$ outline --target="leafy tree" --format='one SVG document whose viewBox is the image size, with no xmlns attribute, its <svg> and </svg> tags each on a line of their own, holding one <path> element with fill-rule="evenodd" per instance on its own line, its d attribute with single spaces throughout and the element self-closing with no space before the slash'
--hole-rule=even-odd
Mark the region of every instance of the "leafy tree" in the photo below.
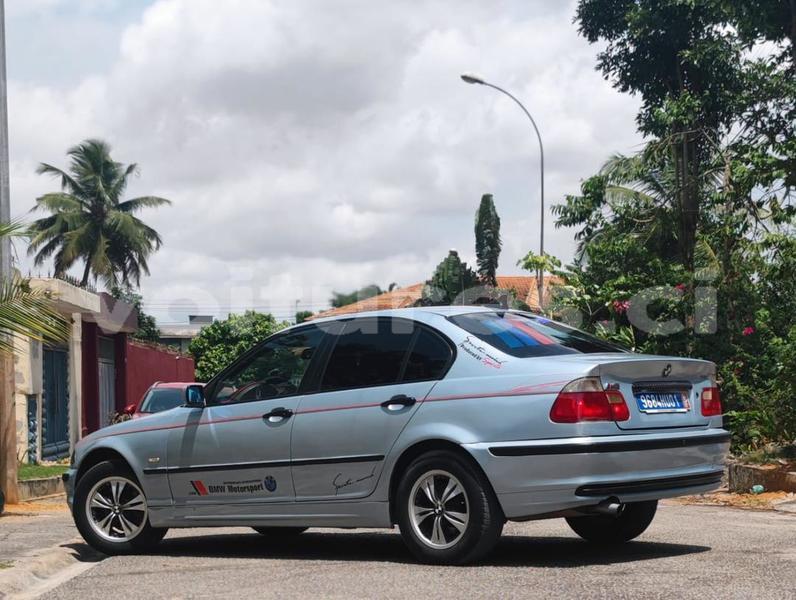
<svg viewBox="0 0 796 600">
<path fill-rule="evenodd" d="M 475 219 L 475 235 L 476 243 L 475 248 L 477 259 L 477 272 L 483 284 L 497 286 L 496 274 L 498 265 L 498 261 L 502 246 L 500 235 L 500 220 L 491 194 L 483 194 Z"/>
<path fill-rule="evenodd" d="M 196 376 L 199 381 L 208 381 L 218 372 L 230 364 L 238 357 L 272 334 L 287 326 L 287 322 L 277 322 L 271 314 L 259 313 L 255 311 L 246 311 L 243 315 L 231 314 L 226 320 L 217 321 L 201 329 L 197 337 L 192 340 L 189 346 L 189 351 L 196 361 Z"/>
<path fill-rule="evenodd" d="M 676 184 L 678 231 L 677 245 L 681 261 L 689 268 L 693 265 L 697 226 L 701 205 L 697 178 L 704 170 L 704 163 L 720 136 L 728 132 L 736 116 L 736 99 L 744 84 L 740 70 L 741 46 L 738 40 L 726 31 L 727 13 L 713 0 L 579 0 L 576 17 L 580 32 L 592 43 L 602 42 L 607 45 L 598 55 L 598 67 L 618 90 L 642 95 L 642 105 L 636 121 L 641 132 L 664 140 L 671 155 Z"/>
<path fill-rule="evenodd" d="M 22 336 L 41 341 L 58 342 L 68 341 L 70 333 L 70 322 L 54 307 L 53 300 L 47 292 L 31 288 L 29 281 L 18 276 L 0 282 L 0 353 L 13 354 L 13 336 Z M 22 235 L 22 227 L 18 224 L 0 223 L 0 238 Z"/>
<path fill-rule="evenodd" d="M 154 317 L 145 313 L 142 308 L 143 299 L 141 295 L 135 292 L 128 286 L 114 286 L 110 292 L 113 297 L 133 306 L 136 310 L 138 315 L 138 328 L 131 336 L 132 338 L 148 342 L 159 342 L 160 338 L 160 332 Z"/>
<path fill-rule="evenodd" d="M 339 308 L 384 293 L 382 289 L 377 284 L 371 284 L 360 289 L 349 293 L 344 293 L 333 291 L 333 296 L 330 300 L 331 306 L 335 308 Z"/>
<path fill-rule="evenodd" d="M 771 441 L 791 439 L 796 431 L 796 405 L 793 393 L 795 383 L 785 378 L 793 367 L 789 352 L 796 350 L 796 311 L 793 273 L 796 266 L 796 249 L 792 222 L 777 225 L 771 217 L 764 219 L 765 228 L 756 227 L 756 219 L 746 210 L 730 173 L 721 178 L 704 177 L 700 194 L 707 199 L 701 215 L 695 247 L 695 270 L 689 270 L 672 248 L 678 231 L 666 225 L 676 221 L 676 180 L 665 174 L 673 169 L 653 153 L 644 152 L 634 157 L 613 157 L 599 174 L 583 183 L 581 196 L 568 196 L 564 204 L 553 208 L 558 217 L 557 225 L 577 226 L 581 247 L 574 263 L 561 272 L 567 284 L 558 291 L 556 312 L 577 317 L 575 324 L 646 353 L 693 356 L 717 362 L 723 396 L 734 433 L 736 449 L 757 446 Z M 658 324 L 673 318 L 682 325 L 677 331 L 664 331 L 663 327 L 641 328 L 629 318 L 637 302 L 643 301 L 646 290 L 656 290 L 657 296 L 643 312 Z M 726 153 L 718 152 L 717 161 Z"/>
<path fill-rule="evenodd" d="M 311 311 L 306 310 L 304 311 L 298 311 L 295 316 L 295 319 L 297 324 L 305 322 L 309 318 L 315 314 Z"/>
<path fill-rule="evenodd" d="M 426 282 L 422 294 L 421 303 L 428 305 L 450 305 L 457 301 L 463 304 L 473 301 L 465 296 L 471 295 L 471 290 L 481 290 L 480 283 L 478 276 L 466 263 L 462 261 L 455 250 L 450 250 L 448 255 L 436 268 L 430 280 Z"/>
<path fill-rule="evenodd" d="M 139 285 L 141 275 L 149 273 L 147 261 L 152 252 L 161 247 L 161 239 L 157 232 L 135 216 L 140 209 L 171 204 L 168 200 L 154 196 L 144 196 L 122 201 L 129 179 L 138 169 L 136 164 L 125 165 L 112 160 L 109 145 L 101 140 L 89 139 L 67 151 L 71 161 L 67 171 L 44 163 L 40 164 L 36 173 L 51 175 L 61 180 L 61 191 L 45 194 L 37 199 L 34 209 L 49 212 L 49 216 L 37 220 L 30 226 L 33 234 L 29 249 L 30 254 L 35 254 L 35 264 L 39 265 L 53 255 L 55 275 L 65 274 L 79 259 L 85 263 L 81 284 L 86 285 L 92 275 L 110 286 L 129 281 Z"/>
</svg>

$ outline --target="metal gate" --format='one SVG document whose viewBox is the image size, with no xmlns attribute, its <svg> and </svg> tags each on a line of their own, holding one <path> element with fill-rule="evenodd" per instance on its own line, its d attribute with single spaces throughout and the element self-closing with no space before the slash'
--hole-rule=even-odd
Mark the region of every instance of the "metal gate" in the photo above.
<svg viewBox="0 0 796 600">
<path fill-rule="evenodd" d="M 68 386 L 68 368 L 67 351 L 51 348 L 45 348 L 43 354 L 43 390 L 41 423 L 42 439 L 42 458 L 46 460 L 55 460 L 69 456 L 69 409 Z"/>
<path fill-rule="evenodd" d="M 116 411 L 115 394 L 115 376 L 114 343 L 111 338 L 100 337 L 99 342 L 99 357 L 98 361 L 99 379 L 99 427 L 101 428 L 109 425 Z"/>
</svg>

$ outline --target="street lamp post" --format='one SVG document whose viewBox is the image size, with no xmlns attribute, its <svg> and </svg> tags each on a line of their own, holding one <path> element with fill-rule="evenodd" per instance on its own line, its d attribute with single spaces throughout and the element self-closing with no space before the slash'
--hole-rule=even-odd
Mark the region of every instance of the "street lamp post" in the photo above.
<svg viewBox="0 0 796 600">
<path fill-rule="evenodd" d="M 506 90 L 496 85 L 489 83 L 479 76 L 472 74 L 462 74 L 460 79 L 469 84 L 477 84 L 486 86 L 494 89 L 504 94 L 513 100 L 522 110 L 530 121 L 537 137 L 540 150 L 540 185 L 541 189 L 540 226 L 540 257 L 544 257 L 544 233 L 545 211 L 544 188 L 544 152 L 542 140 L 539 130 L 531 114 L 521 102 L 516 97 Z M 543 280 L 544 271 L 541 266 L 537 271 L 537 285 L 539 308 L 542 309 L 543 303 L 543 291 L 544 287 Z"/>
</svg>

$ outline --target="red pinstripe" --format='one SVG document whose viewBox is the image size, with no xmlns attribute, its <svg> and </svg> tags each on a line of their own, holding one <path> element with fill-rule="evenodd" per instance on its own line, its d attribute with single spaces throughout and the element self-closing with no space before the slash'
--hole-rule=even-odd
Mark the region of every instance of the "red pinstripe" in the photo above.
<svg viewBox="0 0 796 600">
<path fill-rule="evenodd" d="M 432 402 L 478 399 L 496 397 L 511 397 L 535 395 L 544 395 L 558 392 L 560 388 L 550 388 L 553 386 L 566 384 L 569 380 L 517 387 L 507 391 L 470 394 L 461 394 L 442 396 L 428 397 L 419 403 Z M 381 406 L 381 403 L 366 403 L 339 406 L 311 408 L 295 411 L 296 415 L 307 414 L 376 407 Z M 191 424 L 176 424 L 135 429 L 117 433 L 108 433 L 98 437 L 110 437 L 110 436 L 153 431 L 185 428 Z M 241 421 L 253 420 L 262 418 L 261 414 L 247 416 L 222 418 L 211 421 L 199 421 L 194 425 L 213 425 Z"/>
</svg>

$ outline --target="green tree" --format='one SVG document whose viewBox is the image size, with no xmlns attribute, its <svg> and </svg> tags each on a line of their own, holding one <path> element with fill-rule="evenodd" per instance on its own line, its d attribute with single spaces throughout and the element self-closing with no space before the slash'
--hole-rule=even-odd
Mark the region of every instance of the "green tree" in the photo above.
<svg viewBox="0 0 796 600">
<path fill-rule="evenodd" d="M 592 43 L 600 42 L 606 45 L 598 55 L 598 67 L 617 89 L 642 96 L 642 105 L 637 120 L 641 133 L 656 137 L 665 143 L 671 156 L 676 185 L 675 198 L 679 205 L 677 246 L 681 262 L 690 268 L 693 264 L 700 210 L 702 206 L 698 180 L 717 140 L 729 131 L 737 116 L 736 101 L 743 88 L 743 76 L 741 70 L 741 43 L 727 30 L 728 15 L 719 2 L 709 0 L 579 0 L 576 17 L 580 32 Z"/>
<path fill-rule="evenodd" d="M 455 250 L 450 250 L 448 255 L 436 268 L 431 279 L 427 281 L 423 289 L 421 303 L 428 305 L 448 305 L 458 302 L 463 304 L 474 301 L 466 297 L 472 289 L 481 290 L 480 282 L 478 276 L 466 263 L 462 261 Z"/>
<path fill-rule="evenodd" d="M 497 283 L 496 274 L 498 266 L 498 261 L 502 246 L 500 235 L 500 220 L 491 194 L 483 194 L 475 219 L 475 237 L 476 243 L 475 248 L 477 259 L 477 271 L 482 283 L 496 287 Z"/>
<path fill-rule="evenodd" d="M 136 309 L 138 316 L 138 329 L 131 335 L 135 339 L 155 343 L 159 342 L 160 336 L 160 332 L 154 317 L 145 313 L 142 308 L 143 298 L 140 294 L 136 293 L 128 286 L 114 286 L 111 291 L 111 295 L 115 298 L 123 301 L 131 305 Z"/>
<path fill-rule="evenodd" d="M 676 222 L 677 203 L 671 200 L 677 193 L 671 165 L 661 163 L 657 154 L 644 152 L 634 157 L 613 157 L 599 174 L 583 182 L 581 196 L 568 196 L 565 203 L 552 209 L 558 216 L 557 225 L 575 226 L 581 246 L 574 262 L 562 272 L 566 284 L 558 291 L 555 311 L 580 318 L 574 323 L 643 352 L 703 358 L 717 362 L 724 401 L 735 436 L 735 449 L 753 447 L 772 441 L 792 439 L 796 426 L 796 405 L 789 376 L 794 366 L 789 353 L 796 351 L 796 289 L 792 274 L 796 268 L 796 242 L 793 236 L 793 220 L 753 214 L 747 208 L 748 201 L 734 184 L 732 169 L 721 177 L 702 177 L 700 193 L 705 199 L 695 246 L 695 271 L 683 264 L 677 251 L 671 252 L 678 230 L 666 225 Z M 673 319 L 682 324 L 682 329 L 662 335 L 662 329 L 641 329 L 628 317 L 646 289 L 661 292 L 644 312 L 657 323 Z M 718 165 L 730 151 L 724 147 L 715 157 Z M 715 294 L 715 309 L 705 310 L 711 294 Z"/>
<path fill-rule="evenodd" d="M 60 342 L 68 341 L 70 333 L 70 323 L 54 306 L 53 300 L 47 292 L 31 288 L 29 281 L 18 276 L 0 282 L 0 352 L 9 354 L 13 353 L 13 336 L 28 337 L 39 341 Z M 22 235 L 22 227 L 17 224 L 0 223 L 0 238 Z"/>
<path fill-rule="evenodd" d="M 189 346 L 189 352 L 194 357 L 196 365 L 196 376 L 199 381 L 207 381 L 241 355 L 272 334 L 287 326 L 287 322 L 279 322 L 270 314 L 259 313 L 255 311 L 246 311 L 243 315 L 232 314 L 225 320 L 217 321 L 201 329 L 197 337 L 192 340 Z"/>
<path fill-rule="evenodd" d="M 303 323 L 308 319 L 313 316 L 314 312 L 306 310 L 304 311 L 298 311 L 295 315 L 295 319 L 297 324 Z"/>
<path fill-rule="evenodd" d="M 360 289 L 349 293 L 344 293 L 333 291 L 333 295 L 330 301 L 332 307 L 339 308 L 384 293 L 382 289 L 377 284 L 371 284 Z"/>
<path fill-rule="evenodd" d="M 44 163 L 40 164 L 36 173 L 51 175 L 61 180 L 61 191 L 45 194 L 37 199 L 34 209 L 51 213 L 31 224 L 32 237 L 28 252 L 35 255 L 35 264 L 39 265 L 52 256 L 56 275 L 65 274 L 79 259 L 84 262 L 82 284 L 86 285 L 92 275 L 110 287 L 127 281 L 139 285 L 141 275 L 149 273 L 147 261 L 152 252 L 161 247 L 161 239 L 157 232 L 134 215 L 142 209 L 170 204 L 168 200 L 154 196 L 144 196 L 122 201 L 130 176 L 139 170 L 136 164 L 125 165 L 112 160 L 109 145 L 101 140 L 89 139 L 67 151 L 70 161 L 68 171 Z"/>
</svg>

